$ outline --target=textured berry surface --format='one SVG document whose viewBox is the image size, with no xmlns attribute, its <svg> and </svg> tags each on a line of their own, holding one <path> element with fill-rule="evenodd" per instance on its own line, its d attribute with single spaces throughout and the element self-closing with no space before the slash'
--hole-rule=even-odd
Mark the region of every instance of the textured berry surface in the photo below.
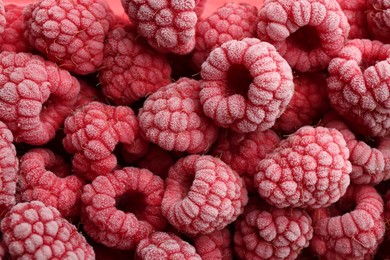
<svg viewBox="0 0 390 260">
<path fill-rule="evenodd" d="M 54 154 L 51 150 L 40 148 L 30 150 L 20 158 L 20 168 L 18 182 L 18 193 L 17 197 L 18 201 L 30 201 L 37 200 L 42 201 L 45 205 L 55 207 L 61 214 L 64 218 L 77 217 L 80 213 L 80 203 L 81 191 L 84 184 L 84 181 L 78 177 L 71 174 L 70 169 L 61 156 Z"/>
<path fill-rule="evenodd" d="M 243 212 L 243 208 L 246 204 L 248 199 L 246 190 L 243 181 L 238 174 L 222 161 L 214 157 L 207 155 L 190 155 L 180 159 L 170 168 L 165 183 L 166 188 L 161 206 L 164 216 L 168 219 L 169 223 L 181 232 L 193 235 L 210 233 L 216 230 L 222 229 L 235 220 Z"/>
<path fill-rule="evenodd" d="M 142 240 L 138 245 L 136 250 L 137 258 L 146 260 L 163 259 L 178 259 L 195 260 L 199 260 L 204 259 L 196 253 L 194 246 L 184 241 L 177 236 L 173 234 L 162 232 L 155 232 L 148 237 Z"/>
<path fill-rule="evenodd" d="M 91 238 L 98 242 L 110 247 L 127 250 L 134 249 L 141 240 L 148 237 L 155 229 L 160 230 L 164 229 L 167 223 L 161 212 L 161 203 L 164 191 L 164 183 L 162 179 L 145 169 L 141 169 L 130 167 L 126 167 L 121 170 L 116 170 L 112 174 L 95 178 L 92 183 L 84 186 L 82 197 L 82 221 L 84 229 Z"/>
<path fill-rule="evenodd" d="M 377 41 L 355 39 L 348 42 L 345 46 L 330 63 L 328 69 L 329 75 L 327 88 L 331 106 L 361 134 L 372 136 L 384 136 L 390 134 L 390 59 L 390 45 Z"/>
<path fill-rule="evenodd" d="M 367 17 L 367 9 L 366 0 L 337 0 L 348 21 L 350 28 L 348 39 L 354 39 L 356 38 L 359 39 L 369 38 L 368 26 Z"/>
<path fill-rule="evenodd" d="M 231 233 L 228 228 L 223 228 L 225 229 L 215 231 L 209 234 L 201 235 L 197 236 L 193 239 L 193 243 L 197 253 L 200 255 L 203 260 L 209 260 L 216 259 L 225 260 L 229 260 L 233 259 L 232 245 L 232 237 Z"/>
<path fill-rule="evenodd" d="M 124 145 L 132 143 L 138 134 L 138 122 L 131 108 L 122 106 L 114 107 L 98 102 L 92 102 L 80 108 L 71 115 L 66 118 L 64 125 L 65 138 L 63 140 L 64 148 L 70 153 L 74 154 L 72 161 L 73 169 L 75 172 L 88 180 L 93 180 L 96 176 L 109 174 L 117 165 L 117 159 L 113 152 L 117 144 L 120 143 Z"/>
<path fill-rule="evenodd" d="M 187 54 L 192 51 L 195 45 L 195 27 L 198 20 L 195 10 L 197 2 L 203 2 L 205 1 L 185 0 L 181 1 L 171 0 L 150 1 L 144 0 L 121 0 L 123 6 L 131 21 L 137 26 L 137 30 L 140 35 L 148 40 L 148 42 L 152 47 L 161 52 L 170 52 L 182 55 Z"/>
<path fill-rule="evenodd" d="M 386 0 L 367 0 L 366 2 L 367 8 L 366 13 L 367 17 L 366 17 L 368 25 L 368 29 L 372 38 L 381 41 L 385 43 L 390 43 L 389 36 L 390 38 L 390 3 Z"/>
<path fill-rule="evenodd" d="M 3 235 L 3 240 L 12 259 L 95 259 L 95 254 L 92 248 L 86 241 L 84 237 L 78 231 L 76 227 L 63 218 L 55 208 L 50 206 L 45 206 L 41 201 L 33 201 L 26 203 L 20 203 L 14 206 L 7 214 L 1 222 L 1 231 Z"/>
<path fill-rule="evenodd" d="M 246 3 L 238 3 L 230 2 L 232 3 L 227 3 L 216 10 L 215 12 L 205 19 L 198 22 L 196 26 L 196 41 L 192 61 L 197 68 L 200 68 L 202 63 L 205 61 L 211 51 L 215 48 L 230 40 L 239 40 L 243 38 L 250 38 L 256 36 L 256 23 L 258 10 L 257 7 Z"/>
<path fill-rule="evenodd" d="M 24 12 L 24 21 L 23 25 L 25 37 L 31 46 L 39 51 L 50 60 L 59 64 L 63 68 L 78 74 L 88 74 L 96 71 L 102 65 L 103 57 L 103 48 L 105 36 L 114 21 L 114 16 L 106 1 L 102 0 L 38 0 L 31 4 L 27 5 Z"/>
<path fill-rule="evenodd" d="M 163 149 L 156 145 L 150 145 L 150 146 L 144 157 L 136 164 L 140 168 L 145 168 L 164 179 L 167 177 L 168 171 L 171 166 L 175 163 L 175 157 L 169 152 Z"/>
<path fill-rule="evenodd" d="M 293 78 L 291 69 L 287 62 L 280 56 L 273 46 L 254 38 L 246 38 L 240 41 L 236 40 L 228 41 L 212 51 L 206 61 L 202 64 L 201 75 L 202 79 L 201 83 L 200 100 L 206 115 L 214 120 L 217 125 L 242 133 L 253 132 L 257 130 L 263 131 L 272 127 L 276 120 L 285 110 L 293 95 L 294 89 Z"/>
<path fill-rule="evenodd" d="M 11 4 L 7 4 L 4 6 L 5 10 L 6 25 L 2 34 L 0 34 L 0 51 L 29 52 L 29 46 L 26 40 L 24 39 L 22 26 L 23 20 L 23 12 L 24 6 L 22 6 Z"/>
<path fill-rule="evenodd" d="M 352 169 L 349 159 L 349 151 L 343 136 L 338 130 L 321 127 L 304 126 L 281 142 L 279 146 L 264 159 L 260 161 L 257 170 L 254 181 L 260 195 L 270 204 L 280 208 L 289 207 L 310 207 L 315 208 L 326 207 L 337 201 L 345 192 L 350 182 L 349 175 Z"/>
<path fill-rule="evenodd" d="M 341 49 L 344 45 L 349 33 L 350 27 L 346 17 L 336 0 L 266 0 L 260 9 L 258 18 L 257 33 L 260 40 L 268 42 L 275 46 L 276 50 L 288 61 L 292 68 L 302 72 L 319 70 L 327 67 L 330 61 Z"/>
<path fill-rule="evenodd" d="M 3 0 L 0 0 L 0 33 L 1 35 L 4 31 L 6 24 L 6 18 L 5 11 L 6 13 Z"/>
<path fill-rule="evenodd" d="M 33 145 L 41 145 L 46 143 L 54 137 L 56 132 L 60 127 L 76 101 L 80 88 L 78 81 L 67 71 L 59 68 L 56 64 L 45 60 L 39 56 L 26 53 L 17 53 L 5 51 L 0 53 L 0 120 L 4 122 L 14 134 L 15 142 L 19 143 L 23 142 Z"/>
<path fill-rule="evenodd" d="M 346 193 L 335 206 L 328 209 L 324 208 L 313 211 L 313 223 L 314 233 L 311 245 L 312 250 L 322 258 L 327 259 L 371 259 L 375 253 L 378 246 L 383 239 L 385 231 L 385 227 L 383 215 L 383 201 L 380 195 L 373 187 L 364 185 L 360 186 L 350 186 Z"/>
<path fill-rule="evenodd" d="M 102 68 L 99 72 L 99 78 L 102 85 L 103 94 L 113 100 L 116 104 L 123 105 L 128 105 L 156 91 L 160 88 L 170 83 L 171 68 L 165 55 L 158 53 L 149 47 L 137 34 L 136 30 L 129 25 L 124 27 L 116 27 L 107 34 L 106 41 L 104 48 L 104 56 Z"/>
<path fill-rule="evenodd" d="M 199 81 L 187 78 L 180 78 L 177 82 L 167 85 L 148 97 L 138 115 L 140 128 L 145 135 L 146 139 L 169 151 L 176 151 L 192 153 L 202 153 L 207 152 L 216 139 L 218 132 L 218 128 L 209 118 L 204 115 L 199 99 L 200 84 Z"/>
</svg>

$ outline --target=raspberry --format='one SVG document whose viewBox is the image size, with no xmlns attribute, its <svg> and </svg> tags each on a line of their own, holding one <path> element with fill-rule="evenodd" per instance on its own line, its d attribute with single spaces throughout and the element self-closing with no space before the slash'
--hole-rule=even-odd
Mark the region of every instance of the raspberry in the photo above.
<svg viewBox="0 0 390 260">
<path fill-rule="evenodd" d="M 6 23 L 6 18 L 4 5 L 3 0 L 0 0 L 0 33 L 1 35 L 4 31 L 4 30 Z"/>
<path fill-rule="evenodd" d="M 336 0 L 269 0 L 264 3 L 259 12 L 257 29 L 257 33 L 260 40 L 268 42 L 275 46 L 276 50 L 288 61 L 292 68 L 302 72 L 319 70 L 327 67 L 330 61 L 344 46 L 346 40 L 349 34 L 350 27 L 346 17 Z"/>
<path fill-rule="evenodd" d="M 54 138 L 56 132 L 62 124 L 65 118 L 70 112 L 75 102 L 80 89 L 78 81 L 65 70 L 60 69 L 56 64 L 45 60 L 39 56 L 26 53 L 17 53 L 4 51 L 0 53 L 0 120 L 4 122 L 14 134 L 15 142 L 19 143 L 23 142 L 33 145 L 42 145 Z"/>
<path fill-rule="evenodd" d="M 92 102 L 78 109 L 74 114 L 67 117 L 64 124 L 64 131 L 66 136 L 63 140 L 63 145 L 67 152 L 74 154 L 72 161 L 74 171 L 88 180 L 93 180 L 96 176 L 109 174 L 117 165 L 117 158 L 113 153 L 115 148 L 118 143 L 125 145 L 131 145 L 138 134 L 138 122 L 131 108 L 122 106 L 115 107 L 96 102 Z"/>
<path fill-rule="evenodd" d="M 5 7 L 5 11 L 6 25 L 2 34 L 0 34 L 0 51 L 29 52 L 29 46 L 26 40 L 24 39 L 22 26 L 23 20 L 23 11 L 24 7 L 12 4 L 7 4 L 3 7 Z"/>
<path fill-rule="evenodd" d="M 70 174 L 70 170 L 67 166 L 62 157 L 54 154 L 51 150 L 39 148 L 30 150 L 21 157 L 20 162 L 20 167 L 18 185 L 18 201 L 30 201 L 37 200 L 41 201 L 47 206 L 52 206 L 56 208 L 64 218 L 79 217 L 80 209 L 80 203 L 81 191 L 84 183 L 80 178 Z"/>
<path fill-rule="evenodd" d="M 166 188 L 161 206 L 163 214 L 173 226 L 181 232 L 192 235 L 205 234 L 222 229 L 234 221 L 243 212 L 243 208 L 247 202 L 247 192 L 245 188 L 243 180 L 230 167 L 220 160 L 214 157 L 207 155 L 191 155 L 182 158 L 173 165 L 168 172 L 168 176 L 165 181 Z"/>
<path fill-rule="evenodd" d="M 24 12 L 24 35 L 30 45 L 45 55 L 48 59 L 57 63 L 63 68 L 75 73 L 84 75 L 95 72 L 102 65 L 103 57 L 103 48 L 105 36 L 111 26 L 114 22 L 114 16 L 107 3 L 103 0 L 38 0 L 31 4 L 27 5 Z"/>
<path fill-rule="evenodd" d="M 312 250 L 322 258 L 327 259 L 369 259 L 373 258 L 378 246 L 383 239 L 385 228 L 383 213 L 383 200 L 376 190 L 370 186 L 353 186 L 351 185 L 344 196 L 335 205 L 328 209 L 324 208 L 313 211 L 313 222 L 314 234 L 311 243 Z"/>
<path fill-rule="evenodd" d="M 215 48 L 230 40 L 239 40 L 243 38 L 250 38 L 256 36 L 256 25 L 258 9 L 254 6 L 246 3 L 238 3 L 230 2 L 232 3 L 227 3 L 216 10 L 215 12 L 205 19 L 198 22 L 196 26 L 196 38 L 195 47 L 193 55 L 193 61 L 196 67 L 200 68 L 202 63 L 205 61 L 211 51 Z"/>
<path fill-rule="evenodd" d="M 212 151 L 212 155 L 216 156 L 226 163 L 244 179 L 248 192 L 252 192 L 254 189 L 254 182 L 253 184 L 254 175 L 257 173 L 256 168 L 260 160 L 261 160 L 279 144 L 280 140 L 278 136 L 273 130 L 257 131 L 245 134 L 239 133 L 229 130 L 220 131 L 217 141 Z"/>
<path fill-rule="evenodd" d="M 165 55 L 160 54 L 147 46 L 138 36 L 135 30 L 130 26 L 124 27 L 116 27 L 107 34 L 106 41 L 103 52 L 104 52 L 103 66 L 99 73 L 99 78 L 102 85 L 102 90 L 105 95 L 119 105 L 128 105 L 156 91 L 160 88 L 170 83 L 171 68 Z"/>
<path fill-rule="evenodd" d="M 167 151 L 163 149 L 156 145 L 151 145 L 148 150 L 144 156 L 136 165 L 140 168 L 145 168 L 164 179 L 167 177 L 168 171 L 171 166 L 175 163 L 175 159 L 174 156 Z"/>
<path fill-rule="evenodd" d="M 257 169 L 258 173 L 255 176 L 254 181 L 260 195 L 269 203 L 279 208 L 290 207 L 308 207 L 315 208 L 326 207 L 337 201 L 345 192 L 350 182 L 349 174 L 352 169 L 351 164 L 348 160 L 349 156 L 349 151 L 343 136 L 338 130 L 321 127 L 304 126 L 281 142 L 275 150 L 260 161 Z"/>
<path fill-rule="evenodd" d="M 293 95 L 294 86 L 292 72 L 290 67 L 286 61 L 279 55 L 273 46 L 254 38 L 246 38 L 240 41 L 232 40 L 227 42 L 212 51 L 207 59 L 202 65 L 201 76 L 203 80 L 201 83 L 200 100 L 205 114 L 214 120 L 217 125 L 242 133 L 253 132 L 257 130 L 262 131 L 270 128 L 274 124 L 276 119 L 284 112 Z"/>
<path fill-rule="evenodd" d="M 4 242 L 12 259 L 95 259 L 95 254 L 92 247 L 88 244 L 83 236 L 78 232 L 76 227 L 63 218 L 55 207 L 45 206 L 41 201 L 31 201 L 33 202 L 21 203 L 14 206 L 7 214 L 1 222 L 1 230 Z"/>
<path fill-rule="evenodd" d="M 275 131 L 279 131 L 285 134 L 291 134 L 301 127 L 312 124 L 322 118 L 323 115 L 328 111 L 330 107 L 326 89 L 326 75 L 323 73 L 295 73 L 294 80 L 295 89 L 294 94 L 285 112 L 277 119 L 273 128 Z"/>
<path fill-rule="evenodd" d="M 196 252 L 200 255 L 202 259 L 207 260 L 217 259 L 224 260 L 229 260 L 233 259 L 232 249 L 231 247 L 232 237 L 230 232 L 228 228 L 223 228 L 225 229 L 215 231 L 209 234 L 201 235 L 197 236 L 193 239 Z"/>
<path fill-rule="evenodd" d="M 366 0 L 337 0 L 348 21 L 350 28 L 348 39 L 354 39 L 356 38 L 359 39 L 369 38 L 368 27 L 366 16 L 367 11 Z"/>
<path fill-rule="evenodd" d="M 328 69 L 329 74 L 328 81 L 328 94 L 332 107 L 361 134 L 372 136 L 384 136 L 390 134 L 390 91 L 388 85 L 390 82 L 389 70 L 390 72 L 390 45 L 386 45 L 378 41 L 372 41 L 363 39 L 355 39 L 348 42 L 340 52 L 330 63 Z"/>
<path fill-rule="evenodd" d="M 196 252 L 194 247 L 188 243 L 184 241 L 177 236 L 173 234 L 162 232 L 155 232 L 148 237 L 142 240 L 138 245 L 136 251 L 137 256 L 136 258 L 148 260 L 159 259 L 176 259 L 201 260 L 202 258 Z"/>
<path fill-rule="evenodd" d="M 378 40 L 384 43 L 390 43 L 389 36 L 390 38 L 390 17 L 389 13 L 390 9 L 390 3 L 386 0 L 366 0 L 366 17 L 371 38 Z"/>
<path fill-rule="evenodd" d="M 246 208 L 244 212 L 235 223 L 234 242 L 234 249 L 239 259 L 253 260 L 256 259 L 296 259 L 301 250 L 309 246 L 309 242 L 313 235 L 312 221 L 309 215 L 303 209 L 278 209 L 258 202 L 255 204 L 251 201 Z"/>
<path fill-rule="evenodd" d="M 187 78 L 180 78 L 177 82 L 167 85 L 148 97 L 138 115 L 140 128 L 145 135 L 146 139 L 169 151 L 178 151 L 192 153 L 203 153 L 207 151 L 217 138 L 218 129 L 210 119 L 203 114 L 202 108 L 199 100 L 200 82 Z"/>
<path fill-rule="evenodd" d="M 169 0 L 151 1 L 141 0 L 137 1 L 133 0 L 121 0 L 123 6 L 131 21 L 136 25 L 138 33 L 143 37 L 147 39 L 148 43 L 154 48 L 160 52 L 170 52 L 181 55 L 187 54 L 192 51 L 195 45 L 195 26 L 198 19 L 195 11 L 196 5 L 200 1 L 190 0 L 177 1 L 175 0 Z M 201 8 L 196 11 L 200 12 Z"/>
<path fill-rule="evenodd" d="M 89 236 L 96 241 L 110 247 L 126 250 L 135 248 L 139 241 L 147 237 L 156 229 L 160 230 L 164 229 L 167 223 L 161 212 L 161 203 L 164 191 L 164 183 L 162 179 L 145 169 L 141 169 L 130 167 L 126 167 L 121 170 L 116 170 L 112 174 L 105 176 L 100 176 L 94 179 L 91 184 L 85 185 L 82 194 L 82 213 L 81 220 L 84 225 L 84 229 Z"/>
</svg>

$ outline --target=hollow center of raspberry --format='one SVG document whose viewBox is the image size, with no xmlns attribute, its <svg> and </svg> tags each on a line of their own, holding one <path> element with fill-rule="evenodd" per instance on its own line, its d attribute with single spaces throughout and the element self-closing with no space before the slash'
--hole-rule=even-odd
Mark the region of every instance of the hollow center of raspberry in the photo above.
<svg viewBox="0 0 390 260">
<path fill-rule="evenodd" d="M 139 219 L 145 219 L 145 211 L 146 205 L 145 196 L 143 193 L 134 191 L 129 191 L 120 196 L 116 199 L 116 208 L 126 213 L 132 213 Z"/>
<path fill-rule="evenodd" d="M 253 78 L 250 73 L 249 71 L 244 65 L 240 64 L 234 64 L 232 65 L 231 65 L 227 72 L 227 84 L 226 91 L 227 95 L 230 96 L 236 94 L 240 95 L 247 99 L 247 95 L 249 88 L 250 84 L 253 82 Z"/>
<path fill-rule="evenodd" d="M 338 202 L 334 204 L 334 207 L 330 207 L 332 216 L 340 216 L 353 211 L 356 207 L 356 206 L 355 202 L 351 200 L 347 200 L 343 199 L 344 200 L 339 200 Z"/>
<path fill-rule="evenodd" d="M 309 26 L 303 26 L 289 36 L 287 39 L 292 45 L 301 50 L 307 52 L 309 52 L 321 46 L 321 40 L 315 27 Z"/>
</svg>

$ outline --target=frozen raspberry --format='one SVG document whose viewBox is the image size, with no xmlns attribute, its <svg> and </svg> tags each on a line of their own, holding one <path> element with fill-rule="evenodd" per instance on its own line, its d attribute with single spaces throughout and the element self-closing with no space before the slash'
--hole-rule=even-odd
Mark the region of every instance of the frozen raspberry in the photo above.
<svg viewBox="0 0 390 260">
<path fill-rule="evenodd" d="M 172 259 L 199 260 L 204 259 L 197 254 L 195 248 L 189 243 L 184 241 L 177 236 L 173 234 L 162 232 L 155 232 L 148 237 L 142 240 L 138 245 L 136 250 L 137 258 L 145 260 L 166 259 Z"/>
<path fill-rule="evenodd" d="M 217 125 L 242 133 L 253 132 L 257 130 L 263 131 L 272 127 L 276 120 L 285 110 L 293 95 L 294 88 L 292 71 L 289 65 L 278 53 L 273 46 L 254 38 L 246 38 L 240 41 L 232 40 L 227 42 L 212 51 L 207 59 L 202 65 L 201 76 L 203 80 L 201 83 L 200 100 L 206 115 L 214 120 Z"/>
<path fill-rule="evenodd" d="M 218 127 L 214 125 L 213 121 L 204 115 L 199 99 L 200 83 L 195 80 L 187 78 L 180 78 L 177 82 L 167 85 L 148 97 L 138 115 L 140 128 L 145 135 L 146 139 L 169 151 L 176 151 L 192 153 L 203 153 L 207 151 L 217 138 L 218 131 Z"/>
<path fill-rule="evenodd" d="M 99 78 L 102 85 L 102 91 L 109 99 L 120 105 L 128 105 L 156 91 L 160 88 L 170 83 L 171 68 L 165 55 L 158 53 L 149 47 L 142 40 L 131 26 L 124 27 L 116 27 L 107 34 L 106 41 L 104 48 L 104 53 L 103 66 L 99 73 Z"/>
<path fill-rule="evenodd" d="M 207 155 L 192 155 L 182 158 L 173 165 L 168 172 L 168 176 L 165 181 L 166 188 L 161 206 L 164 215 L 173 226 L 181 232 L 192 235 L 205 234 L 222 229 L 234 221 L 243 212 L 243 208 L 246 204 L 248 199 L 246 190 L 243 181 L 236 172 L 223 162 L 217 158 Z"/>
<path fill-rule="evenodd" d="M 148 150 L 144 156 L 136 165 L 140 168 L 145 168 L 164 179 L 167 177 L 168 171 L 171 166 L 175 163 L 175 157 L 169 152 L 163 149 L 156 145 L 150 145 L 149 149 Z"/>
<path fill-rule="evenodd" d="M 389 1 L 385 0 L 366 0 L 367 5 L 366 10 L 366 17 L 371 38 L 378 40 L 384 43 L 390 43 L 390 5 Z"/>
<path fill-rule="evenodd" d="M 269 203 L 279 208 L 290 207 L 308 207 L 315 208 L 326 207 L 337 201 L 345 192 L 350 183 L 349 173 L 351 172 L 352 168 L 349 158 L 349 151 L 343 136 L 338 130 L 321 127 L 304 126 L 281 142 L 277 148 L 264 159 L 260 161 L 257 170 L 254 181 L 260 195 Z"/>
<path fill-rule="evenodd" d="M 112 174 L 105 176 L 100 176 L 94 179 L 91 184 L 84 186 L 82 197 L 82 222 L 84 225 L 84 229 L 92 239 L 107 246 L 126 250 L 135 248 L 139 241 L 149 236 L 155 229 L 160 230 L 164 229 L 167 223 L 161 212 L 161 203 L 163 198 L 164 188 L 164 183 L 162 179 L 145 169 L 141 169 L 130 167 L 126 167 L 121 170 L 116 170 Z"/>
<path fill-rule="evenodd" d="M 102 65 L 104 40 L 107 33 L 110 27 L 114 22 L 114 16 L 108 4 L 103 0 L 38 0 L 31 4 L 27 5 L 24 12 L 24 20 L 23 24 L 24 32 L 24 36 L 32 47 L 44 54 L 48 59 L 57 63 L 63 68 L 75 73 L 84 75 L 95 72 Z"/>
<path fill-rule="evenodd" d="M 14 134 L 15 142 L 19 143 L 23 142 L 33 145 L 41 145 L 46 143 L 53 138 L 65 119 L 72 109 L 80 89 L 79 83 L 68 71 L 61 69 L 55 64 L 49 61 L 45 61 L 42 57 L 26 53 L 17 53 L 5 51 L 0 53 L 0 120 L 4 122 Z"/>
<path fill-rule="evenodd" d="M 5 11 L 6 25 L 2 34 L 0 34 L 0 51 L 29 52 L 29 46 L 26 40 L 24 39 L 22 26 L 23 20 L 23 12 L 24 6 L 20 6 L 12 4 L 7 4 L 3 7 L 5 7 Z"/>
<path fill-rule="evenodd" d="M 122 106 L 115 107 L 96 102 L 92 102 L 82 107 L 66 118 L 64 125 L 65 138 L 63 140 L 64 147 L 68 153 L 74 154 L 72 161 L 73 169 L 75 172 L 88 180 L 93 180 L 96 176 L 109 174 L 117 165 L 117 159 L 113 152 L 118 143 L 125 145 L 131 145 L 138 134 L 138 122 L 131 108 Z"/>
<path fill-rule="evenodd" d="M 344 196 L 334 206 L 315 210 L 312 215 L 313 221 L 314 234 L 311 243 L 311 249 L 323 259 L 372 259 L 379 245 L 383 239 L 385 231 L 385 225 L 383 215 L 383 200 L 376 190 L 370 186 L 353 186 L 351 185 Z"/>
<path fill-rule="evenodd" d="M 340 52 L 330 63 L 328 69 L 329 74 L 327 87 L 329 99 L 333 108 L 361 134 L 372 136 L 384 136 L 390 134 L 390 89 L 388 85 L 390 85 L 390 45 L 386 45 L 378 41 L 372 41 L 364 39 L 355 39 L 348 42 Z"/>
<path fill-rule="evenodd" d="M 41 201 L 33 201 L 26 203 L 20 203 L 14 206 L 1 222 L 1 231 L 3 234 L 3 240 L 13 260 L 14 259 L 95 259 L 95 254 L 92 247 L 88 244 L 83 236 L 78 232 L 77 228 L 62 217 L 58 210 L 50 206 L 45 206 Z"/>
<path fill-rule="evenodd" d="M 154 48 L 160 52 L 169 52 L 182 55 L 187 54 L 192 51 L 195 45 L 195 27 L 198 19 L 195 10 L 199 1 L 191 0 L 175 1 L 177 0 L 161 0 L 157 1 L 137 0 L 121 0 L 123 6 L 131 21 L 137 26 L 137 30 L 140 35 L 148 40 L 148 43 Z M 197 13 L 201 11 L 201 9 L 197 9 Z"/>
<path fill-rule="evenodd" d="M 243 178 L 249 192 L 251 192 L 255 189 L 253 181 L 255 173 L 257 173 L 256 168 L 260 160 L 264 159 L 267 153 L 273 151 L 280 142 L 280 138 L 273 130 L 257 131 L 245 134 L 239 133 L 229 130 L 221 131 L 212 151 L 212 155 L 219 158 L 227 164 Z"/>
<path fill-rule="evenodd" d="M 70 169 L 62 157 L 54 154 L 51 150 L 39 148 L 30 150 L 21 157 L 20 162 L 20 167 L 18 183 L 18 201 L 30 201 L 37 200 L 42 201 L 45 205 L 56 207 L 64 218 L 78 217 L 80 213 L 80 202 L 81 192 L 84 182 L 77 176 L 71 175 Z"/>
<path fill-rule="evenodd" d="M 258 18 L 257 33 L 260 40 L 268 42 L 275 46 L 276 50 L 285 58 L 292 68 L 302 72 L 313 71 L 326 68 L 331 60 L 342 49 L 349 34 L 350 27 L 346 17 L 336 0 L 267 0 L 260 9 Z"/>
<path fill-rule="evenodd" d="M 258 9 L 254 6 L 246 3 L 238 3 L 230 2 L 232 3 L 227 3 L 216 10 L 215 12 L 205 19 L 198 22 L 196 26 L 196 38 L 195 47 L 193 55 L 193 59 L 194 65 L 198 68 L 200 68 L 202 63 L 205 61 L 211 51 L 215 48 L 230 40 L 239 40 L 245 38 L 251 38 L 256 36 L 256 25 Z"/>
<path fill-rule="evenodd" d="M 366 0 L 337 0 L 348 21 L 350 28 L 348 39 L 354 39 L 356 38 L 359 39 L 369 38 L 368 27 L 366 15 L 367 11 Z"/>
<path fill-rule="evenodd" d="M 232 237 L 230 232 L 228 228 L 223 228 L 225 229 L 215 231 L 209 234 L 202 235 L 196 236 L 193 240 L 194 245 L 196 252 L 200 255 L 203 260 L 211 260 L 215 259 L 225 260 L 229 260 L 233 259 L 232 246 L 231 248 L 232 241 Z"/>
<path fill-rule="evenodd" d="M 0 0 L 0 33 L 1 35 L 4 31 L 4 30 L 6 23 L 6 18 L 5 11 L 6 13 L 4 6 L 3 0 Z"/>
<path fill-rule="evenodd" d="M 275 130 L 287 134 L 291 134 L 301 127 L 315 123 L 328 111 L 330 107 L 326 87 L 326 75 L 323 73 L 295 73 L 294 78 L 294 94 L 285 112 L 277 119 L 273 128 Z"/>
<path fill-rule="evenodd" d="M 264 259 L 296 259 L 301 250 L 309 246 L 309 242 L 313 235 L 312 221 L 309 215 L 303 209 L 279 209 L 256 201 L 255 205 L 252 200 L 245 209 L 244 213 L 238 219 L 235 224 L 234 239 L 234 249 L 239 259 L 251 260 Z"/>
</svg>

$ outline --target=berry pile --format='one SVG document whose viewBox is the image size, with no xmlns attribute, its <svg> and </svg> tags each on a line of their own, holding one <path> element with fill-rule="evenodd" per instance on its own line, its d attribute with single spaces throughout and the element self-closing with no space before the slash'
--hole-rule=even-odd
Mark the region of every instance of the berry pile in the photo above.
<svg viewBox="0 0 390 260">
<path fill-rule="evenodd" d="M 390 4 L 385 0 L 265 0 L 255 4 L 232 2 L 219 6 L 213 13 L 203 14 L 214 1 L 202 0 L 121 0 L 125 16 L 116 16 L 106 0 L 36 0 L 24 6 L 4 3 L 0 0 L 0 259 L 195 259 L 216 260 L 249 259 L 390 259 L 390 228 Z"/>
</svg>

